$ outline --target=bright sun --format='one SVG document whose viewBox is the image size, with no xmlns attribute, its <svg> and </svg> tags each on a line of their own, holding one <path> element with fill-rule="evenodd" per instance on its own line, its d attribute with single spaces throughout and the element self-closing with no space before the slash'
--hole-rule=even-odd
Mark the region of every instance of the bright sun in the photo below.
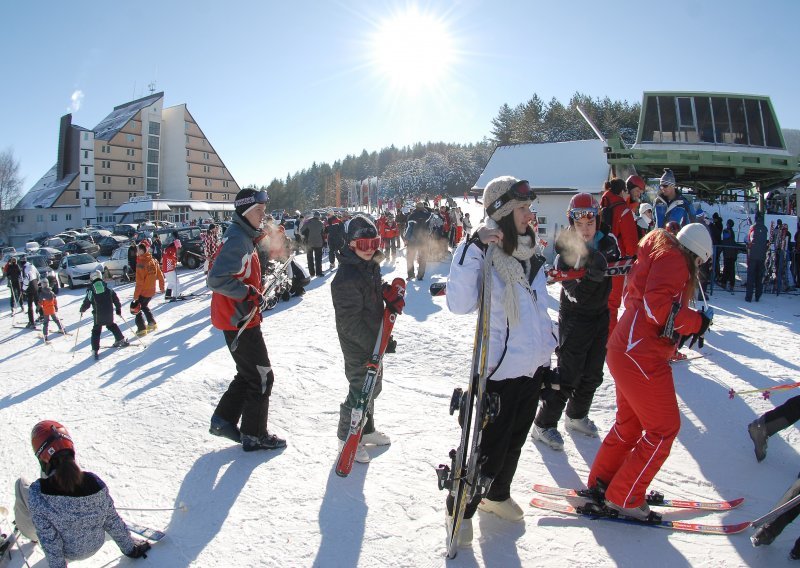
<svg viewBox="0 0 800 568">
<path fill-rule="evenodd" d="M 413 94 L 423 90 L 435 88 L 447 75 L 455 58 L 455 52 L 449 30 L 443 20 L 437 18 L 431 14 L 421 13 L 417 8 L 412 6 L 407 11 L 395 15 L 379 24 L 372 43 L 372 61 L 375 68 L 380 75 L 391 83 L 391 87 L 403 90 L 406 94 Z"/>
</svg>

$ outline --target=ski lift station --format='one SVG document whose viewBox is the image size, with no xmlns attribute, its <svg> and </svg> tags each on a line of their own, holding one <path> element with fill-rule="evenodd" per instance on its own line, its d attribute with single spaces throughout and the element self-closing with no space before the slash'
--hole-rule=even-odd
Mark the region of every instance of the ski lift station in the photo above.
<svg viewBox="0 0 800 568">
<path fill-rule="evenodd" d="M 473 188 L 473 192 L 482 192 L 487 182 L 501 174 L 529 180 L 537 195 L 536 206 L 540 237 L 549 242 L 544 254 L 552 260 L 552 245 L 559 231 L 567 224 L 566 211 L 571 196 L 578 192 L 588 192 L 600 197 L 605 181 L 614 176 L 623 178 L 635 173 L 647 180 L 651 199 L 657 190 L 658 180 L 666 167 L 672 169 L 679 185 L 710 216 L 709 211 L 730 205 L 730 211 L 720 212 L 725 217 L 747 217 L 758 208 L 764 210 L 764 199 L 768 194 L 785 193 L 800 169 L 797 156 L 788 151 L 770 99 L 764 96 L 717 93 L 683 92 L 644 92 L 636 140 L 629 148 L 617 134 L 604 136 L 593 125 L 599 140 L 501 146 L 496 149 Z"/>
</svg>

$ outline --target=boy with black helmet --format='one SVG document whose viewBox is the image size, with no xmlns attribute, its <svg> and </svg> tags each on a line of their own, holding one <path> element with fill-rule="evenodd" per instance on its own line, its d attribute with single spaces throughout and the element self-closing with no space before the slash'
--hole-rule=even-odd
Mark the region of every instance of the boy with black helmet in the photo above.
<svg viewBox="0 0 800 568">
<path fill-rule="evenodd" d="M 331 284 L 331 293 L 335 314 L 337 333 L 344 357 L 346 377 L 349 383 L 348 395 L 340 407 L 340 417 L 337 433 L 340 451 L 349 431 L 352 408 L 356 405 L 365 380 L 368 362 L 372 354 L 383 317 L 385 300 L 392 303 L 396 312 L 401 314 L 404 304 L 402 297 L 390 297 L 392 288 L 384 288 L 379 265 L 383 255 L 379 251 L 381 240 L 376 227 L 367 216 L 357 215 L 348 221 L 345 228 L 347 245 L 338 254 L 340 266 Z M 375 429 L 373 416 L 375 399 L 382 389 L 382 371 L 377 377 L 372 400 L 355 460 L 360 463 L 370 462 L 370 457 L 365 448 L 364 444 L 387 445 L 391 443 L 390 437 Z"/>
<path fill-rule="evenodd" d="M 82 471 L 75 461 L 75 447 L 71 436 L 64 426 L 52 419 L 36 423 L 31 433 L 32 447 L 41 467 L 42 477 L 30 484 L 19 478 L 15 485 L 15 522 L 21 533 L 29 539 L 40 543 L 50 567 L 67 567 L 67 560 L 82 560 L 91 556 L 103 546 L 106 533 L 114 540 L 124 554 L 131 558 L 145 558 L 150 545 L 147 541 L 133 539 L 115 507 L 106 484 L 94 473 Z"/>
<path fill-rule="evenodd" d="M 99 270 L 94 270 L 90 276 L 90 284 L 80 309 L 81 315 L 91 307 L 93 318 L 93 325 L 91 333 L 91 345 L 94 358 L 99 359 L 100 334 L 104 325 L 114 335 L 115 341 L 112 347 L 124 347 L 128 345 L 128 341 L 124 337 L 119 327 L 114 321 L 114 313 L 121 317 L 121 303 L 115 291 L 106 285 Z"/>
</svg>

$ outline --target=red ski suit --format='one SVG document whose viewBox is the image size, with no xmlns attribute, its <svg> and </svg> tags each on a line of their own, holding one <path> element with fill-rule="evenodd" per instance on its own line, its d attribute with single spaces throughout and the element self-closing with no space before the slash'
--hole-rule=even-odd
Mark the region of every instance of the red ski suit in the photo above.
<svg viewBox="0 0 800 568">
<path fill-rule="evenodd" d="M 622 257 L 636 255 L 639 237 L 635 219 L 633 213 L 624 198 L 608 190 L 602 194 L 600 205 L 605 208 L 611 206 L 612 223 L 609 229 L 617 239 L 620 251 Z M 622 296 L 625 279 L 621 278 L 612 278 L 612 288 L 609 298 L 609 338 L 612 334 L 617 323 L 618 310 L 622 303 Z M 622 205 L 614 206 L 617 202 Z"/>
<path fill-rule="evenodd" d="M 625 293 L 625 310 L 608 342 L 607 364 L 616 384 L 617 411 L 615 424 L 604 440 L 589 473 L 588 486 L 595 487 L 598 478 L 607 484 L 606 499 L 623 507 L 639 507 L 644 501 L 647 488 L 670 453 L 671 446 L 680 429 L 680 417 L 669 359 L 675 349 L 674 341 L 660 336 L 674 303 L 681 305 L 674 319 L 674 330 L 681 335 L 690 335 L 700 330 L 702 319 L 699 313 L 687 306 L 689 298 L 686 289 L 690 274 L 687 262 L 676 239 L 663 230 L 655 230 L 640 241 L 636 261 L 628 278 Z"/>
</svg>

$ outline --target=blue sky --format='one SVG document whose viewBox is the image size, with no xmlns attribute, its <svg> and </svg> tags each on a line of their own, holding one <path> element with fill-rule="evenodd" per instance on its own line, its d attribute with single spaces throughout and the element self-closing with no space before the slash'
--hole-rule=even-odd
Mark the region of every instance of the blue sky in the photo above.
<svg viewBox="0 0 800 568">
<path fill-rule="evenodd" d="M 185 103 L 240 185 L 268 183 L 318 162 L 329 162 L 353 154 L 422 141 L 475 142 L 490 134 L 491 122 L 502 104 L 517 105 L 536 93 L 545 100 L 555 97 L 565 103 L 576 90 L 592 96 L 639 101 L 644 90 L 687 90 L 737 92 L 769 95 L 784 128 L 800 128 L 798 54 L 800 3 L 794 0 L 614 1 L 465 0 L 441 1 L 372 0 L 214 1 L 64 2 L 43 0 L 36 2 L 4 2 L 0 5 L 4 85 L 0 97 L 5 113 L 0 149 L 11 148 L 20 164 L 26 192 L 55 162 L 59 118 L 75 105 L 72 122 L 92 128 L 115 106 L 148 94 L 147 85 L 155 80 L 157 90 L 165 92 L 165 106 Z M 425 45 L 427 55 L 418 62 L 416 52 Z"/>
</svg>

